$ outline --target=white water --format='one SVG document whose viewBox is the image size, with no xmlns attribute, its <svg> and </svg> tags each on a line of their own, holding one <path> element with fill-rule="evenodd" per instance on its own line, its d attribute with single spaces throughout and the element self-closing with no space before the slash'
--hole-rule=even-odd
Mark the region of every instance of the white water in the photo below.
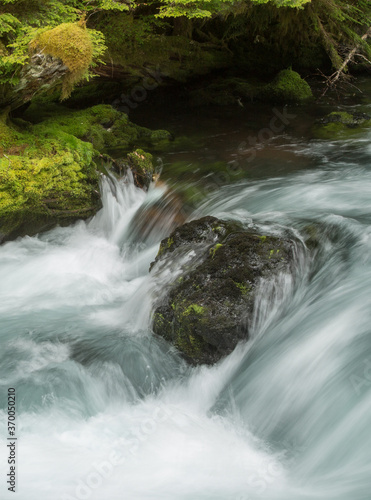
<svg viewBox="0 0 371 500">
<path fill-rule="evenodd" d="M 142 239 L 135 229 L 144 206 L 162 194 L 155 189 L 146 196 L 129 182 L 121 185 L 103 182 L 103 210 L 89 223 L 82 222 L 68 228 L 59 228 L 35 238 L 25 238 L 0 246 L 1 390 L 0 433 L 1 499 L 11 495 L 6 489 L 6 388 L 15 387 L 17 392 L 18 480 L 16 497 L 23 500 L 83 499 L 106 500 L 204 500 L 300 500 L 304 499 L 369 500 L 371 496 L 371 294 L 371 148 L 365 139 L 349 142 L 340 159 L 333 145 L 320 142 L 296 148 L 303 154 L 318 157 L 318 169 L 288 176 L 226 187 L 211 196 L 194 216 L 210 214 L 257 224 L 271 232 L 293 231 L 300 237 L 306 225 L 319 222 L 320 244 L 313 258 L 309 251 L 291 296 L 289 280 L 286 292 L 274 308 L 262 299 L 252 339 L 214 367 L 188 368 L 171 347 L 150 333 L 151 298 L 158 286 L 148 274 L 149 265 L 157 253 L 159 240 L 167 234 L 172 220 L 148 230 Z M 170 272 L 161 279 L 171 279 Z"/>
</svg>

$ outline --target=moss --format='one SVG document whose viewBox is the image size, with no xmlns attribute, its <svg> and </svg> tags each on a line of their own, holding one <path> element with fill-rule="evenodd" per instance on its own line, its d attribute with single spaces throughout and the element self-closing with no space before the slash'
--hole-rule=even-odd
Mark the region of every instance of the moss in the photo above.
<svg viewBox="0 0 371 500">
<path fill-rule="evenodd" d="M 339 122 L 346 125 L 354 123 L 354 119 L 352 114 L 345 112 L 340 112 L 333 112 L 328 115 L 329 121 L 330 122 L 335 122 L 333 123 Z"/>
<path fill-rule="evenodd" d="M 58 219 L 85 217 L 93 214 L 99 206 L 98 188 L 98 177 L 93 159 L 94 151 L 92 144 L 80 140 L 75 137 L 61 131 L 55 133 L 38 125 L 23 127 L 12 125 L 8 126 L 0 121 L 0 220 L 3 234 L 15 232 L 17 226 L 25 225 L 25 219 L 36 220 L 43 217 L 47 219 L 54 218 L 55 223 Z"/>
<path fill-rule="evenodd" d="M 271 249 L 269 252 L 269 259 L 270 259 L 274 256 L 280 253 L 280 250 L 278 249 Z"/>
<path fill-rule="evenodd" d="M 203 44 L 180 35 L 174 36 L 167 36 L 153 33 L 153 29 L 146 22 L 144 18 L 123 13 L 107 13 L 100 18 L 95 27 L 104 33 L 107 43 L 108 53 L 115 63 L 125 68 L 125 72 L 132 81 L 134 77 L 143 79 L 143 67 L 147 70 L 152 80 L 151 84 L 161 83 L 163 78 L 168 77 L 182 82 L 193 76 L 206 74 L 213 69 L 222 68 L 233 64 L 229 53 L 225 50 L 220 50 L 220 47 L 211 47 L 209 43 Z M 111 64 L 111 60 L 107 56 L 107 65 Z M 152 78 L 152 71 L 157 74 Z"/>
<path fill-rule="evenodd" d="M 222 244 L 218 243 L 212 248 L 211 248 L 209 252 L 212 258 L 212 260 L 215 256 L 216 251 L 221 247 L 224 245 Z"/>
<path fill-rule="evenodd" d="M 148 188 L 151 181 L 152 181 L 154 172 L 153 162 L 153 158 L 151 154 L 145 152 L 141 149 L 138 149 L 133 152 L 128 154 L 127 157 L 129 164 L 135 178 L 137 185 Z"/>
<path fill-rule="evenodd" d="M 64 23 L 48 31 L 45 31 L 37 36 L 30 44 L 31 50 L 40 50 L 52 56 L 61 60 L 68 69 L 68 71 L 63 80 L 62 93 L 62 99 L 66 99 L 71 94 L 74 84 L 82 79 L 87 75 L 87 71 L 92 61 L 93 55 L 93 45 L 89 34 L 83 23 Z"/>
<path fill-rule="evenodd" d="M 262 83 L 252 79 L 244 79 L 236 77 L 226 77 L 224 78 L 218 78 L 211 83 L 211 84 L 195 90 L 190 93 L 190 104 L 195 106 L 210 105 L 226 106 L 231 105 L 238 105 L 241 99 L 247 102 L 251 101 L 257 93 Z"/>
<path fill-rule="evenodd" d="M 153 145 L 160 145 L 164 142 L 166 143 L 170 140 L 172 140 L 172 136 L 169 131 L 163 130 L 157 130 L 151 133 L 151 141 Z"/>
<path fill-rule="evenodd" d="M 299 103 L 311 99 L 313 95 L 310 87 L 306 81 L 302 79 L 298 73 L 290 69 L 286 69 L 279 72 L 272 82 L 267 85 L 258 93 L 257 98 L 266 102 L 279 103 L 285 104 L 288 103 Z"/>
<path fill-rule="evenodd" d="M 371 120 L 370 116 L 364 113 L 350 113 L 342 111 L 337 111 L 331 113 L 317 121 L 312 130 L 313 135 L 315 138 L 329 140 L 327 139 L 336 140 L 336 139 L 343 140 L 363 132 L 365 128 L 371 127 Z"/>
<path fill-rule="evenodd" d="M 109 105 L 98 105 L 82 110 L 76 111 L 60 105 L 53 104 L 41 105 L 35 103 L 30 105 L 24 114 L 24 118 L 34 123 L 40 123 L 40 128 L 44 130 L 48 129 L 52 133 L 65 132 L 85 141 L 89 141 L 93 144 L 94 148 L 101 152 L 103 151 L 114 154 L 116 148 L 120 147 L 120 157 L 123 151 L 126 153 L 132 149 L 144 145 L 150 146 L 152 134 L 156 132 L 132 123 L 126 114 L 118 111 Z"/>
<path fill-rule="evenodd" d="M 192 313 L 194 313 L 198 315 L 204 314 L 205 310 L 205 308 L 196 304 L 191 304 L 191 305 L 187 307 L 187 308 L 183 313 L 183 315 L 187 315 L 186 316 Z"/>
<path fill-rule="evenodd" d="M 247 286 L 246 284 L 234 281 L 235 286 L 239 289 L 242 295 L 247 295 L 250 290 L 251 290 L 251 286 Z"/>
<path fill-rule="evenodd" d="M 180 330 L 178 333 L 175 343 L 175 345 L 180 351 L 191 359 L 194 360 L 201 358 L 205 349 L 206 343 L 201 337 L 195 334 L 186 334 Z"/>
</svg>

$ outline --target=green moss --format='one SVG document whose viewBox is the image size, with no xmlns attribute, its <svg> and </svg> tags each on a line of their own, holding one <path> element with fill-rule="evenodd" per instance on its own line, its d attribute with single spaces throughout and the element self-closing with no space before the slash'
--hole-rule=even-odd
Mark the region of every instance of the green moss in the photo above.
<svg viewBox="0 0 371 500">
<path fill-rule="evenodd" d="M 217 250 L 223 246 L 224 245 L 219 243 L 214 246 L 214 247 L 210 249 L 209 253 L 210 253 L 212 260 L 215 256 L 215 254 Z"/>
<path fill-rule="evenodd" d="M 190 103 L 195 106 L 210 105 L 226 106 L 231 105 L 238 105 L 241 99 L 244 101 L 249 102 L 252 100 L 259 90 L 261 83 L 252 79 L 245 79 L 234 77 L 226 77 L 222 78 L 218 78 L 209 85 L 195 90 L 190 93 Z"/>
<path fill-rule="evenodd" d="M 198 315 L 204 314 L 205 310 L 205 308 L 196 304 L 191 304 L 191 305 L 187 307 L 187 309 L 182 314 L 186 316 L 192 313 L 194 313 Z"/>
<path fill-rule="evenodd" d="M 12 124 L 8 126 L 0 121 L 0 220 L 3 234 L 16 230 L 14 226 L 24 224 L 26 219 L 37 219 L 41 217 L 60 219 L 84 217 L 94 214 L 99 204 L 99 196 L 98 178 L 94 161 L 94 149 L 92 145 L 60 130 L 54 131 L 39 125 L 32 126 L 28 124 L 21 129 L 22 120 L 16 125 Z"/>
<path fill-rule="evenodd" d="M 274 255 L 278 256 L 276 255 L 279 254 L 280 250 L 278 249 L 271 249 L 269 252 L 269 259 L 271 259 Z"/>
<path fill-rule="evenodd" d="M 235 286 L 239 289 L 242 295 L 247 295 L 248 293 L 251 289 L 251 287 L 246 285 L 246 284 L 234 281 Z"/>
<path fill-rule="evenodd" d="M 68 69 L 68 71 L 63 80 L 62 93 L 62 99 L 66 99 L 71 94 L 74 84 L 87 76 L 87 72 L 93 57 L 93 45 L 88 31 L 83 23 L 63 23 L 52 29 L 45 31 L 37 36 L 30 44 L 32 50 L 40 50 L 52 56 L 61 60 Z"/>
<path fill-rule="evenodd" d="M 29 106 L 23 117 L 39 126 L 39 130 L 48 131 L 52 134 L 57 134 L 61 131 L 67 133 L 85 141 L 91 142 L 96 150 L 108 152 L 113 151 L 120 146 L 120 152 L 126 152 L 141 145 L 152 145 L 152 135 L 158 131 L 153 131 L 130 122 L 126 114 L 118 111 L 109 105 L 98 105 L 82 110 L 73 110 L 60 105 L 52 104 L 41 105 L 34 103 Z M 146 153 L 142 152 L 148 167 L 152 157 Z M 160 131 L 162 135 L 164 131 Z"/>
<path fill-rule="evenodd" d="M 324 124 L 317 124 L 313 127 L 312 132 L 313 136 L 317 139 L 330 140 L 346 140 L 347 138 L 351 138 L 359 134 L 364 133 L 365 128 L 371 127 L 371 120 L 366 120 L 359 125 L 355 124 L 353 119 L 350 123 L 348 114 L 344 113 L 345 122 L 341 121 L 336 121 Z M 338 113 L 334 114 L 337 115 Z"/>
<path fill-rule="evenodd" d="M 349 113 L 340 111 L 341 112 L 336 111 L 338 112 L 333 112 L 328 115 L 328 118 L 333 122 L 339 122 L 346 125 L 349 124 L 353 124 L 354 120 L 353 116 Z"/>
<path fill-rule="evenodd" d="M 157 130 L 153 132 L 152 132 L 150 137 L 153 145 L 160 145 L 165 142 L 166 143 L 172 139 L 172 135 L 168 131 L 164 130 Z"/>
<path fill-rule="evenodd" d="M 143 78 L 143 68 L 156 68 L 156 76 L 152 82 L 154 86 L 157 82 L 161 83 L 163 77 L 169 76 L 173 79 L 182 82 L 191 77 L 208 73 L 210 70 L 229 66 L 232 62 L 231 58 L 227 52 L 216 46 L 214 51 L 210 44 L 203 44 L 180 35 L 175 36 L 155 34 L 153 29 L 143 17 L 117 13 L 113 14 L 107 13 L 97 23 L 96 28 L 101 30 L 104 34 L 107 42 L 109 56 L 118 64 L 124 67 L 129 77 Z M 111 64 L 111 60 L 107 56 L 107 65 Z"/>
<path fill-rule="evenodd" d="M 178 333 L 175 343 L 175 346 L 184 354 L 194 360 L 202 357 L 203 353 L 205 349 L 206 343 L 201 337 L 195 334 L 188 334 L 188 335 L 180 330 Z"/>
<path fill-rule="evenodd" d="M 153 178 L 154 171 L 153 162 L 153 158 L 151 154 L 145 152 L 141 149 L 138 149 L 133 152 L 128 154 L 127 158 L 137 184 L 142 187 L 146 187 L 148 188 Z"/>
<path fill-rule="evenodd" d="M 290 69 L 286 69 L 279 72 L 272 82 L 267 85 L 258 93 L 257 97 L 261 100 L 268 102 L 285 104 L 288 103 L 297 103 L 309 100 L 313 97 L 310 87 L 306 81 L 302 79 L 298 73 Z"/>
<path fill-rule="evenodd" d="M 164 242 L 161 243 L 159 249 L 157 256 L 161 256 L 165 251 L 171 248 L 174 243 L 174 239 L 171 237 L 166 240 L 166 243 Z M 177 281 L 181 282 L 183 278 L 179 278 L 179 280 Z"/>
</svg>

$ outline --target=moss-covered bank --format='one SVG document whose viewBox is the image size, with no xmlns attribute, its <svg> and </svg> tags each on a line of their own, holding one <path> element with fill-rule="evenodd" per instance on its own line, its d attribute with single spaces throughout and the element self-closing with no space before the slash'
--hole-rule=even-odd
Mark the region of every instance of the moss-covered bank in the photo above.
<svg viewBox="0 0 371 500">
<path fill-rule="evenodd" d="M 24 234 L 34 234 L 57 223 L 67 224 L 79 218 L 87 218 L 94 214 L 100 206 L 99 187 L 99 173 L 100 154 L 108 147 L 118 145 L 130 148 L 142 144 L 151 144 L 170 136 L 166 131 L 154 131 L 132 124 L 126 115 L 106 105 L 95 106 L 86 110 L 76 111 L 54 105 L 43 107 L 31 106 L 21 119 L 9 120 L 6 110 L 1 117 L 0 124 L 0 241 Z M 145 165 L 138 165 L 139 157 L 135 168 L 145 169 Z M 151 159 L 145 155 L 147 168 Z M 129 157 L 127 163 L 130 168 L 132 162 Z"/>
<path fill-rule="evenodd" d="M 268 84 L 263 80 L 255 78 L 245 78 L 229 76 L 227 77 L 218 77 L 208 85 L 202 85 L 202 88 L 197 88 L 190 93 L 190 102 L 192 106 L 209 105 L 216 105 L 221 106 L 238 105 L 243 106 L 244 103 L 256 101 L 273 104 L 293 104 L 304 103 L 310 100 L 313 96 L 310 86 L 298 73 L 290 69 L 280 71 Z"/>
</svg>

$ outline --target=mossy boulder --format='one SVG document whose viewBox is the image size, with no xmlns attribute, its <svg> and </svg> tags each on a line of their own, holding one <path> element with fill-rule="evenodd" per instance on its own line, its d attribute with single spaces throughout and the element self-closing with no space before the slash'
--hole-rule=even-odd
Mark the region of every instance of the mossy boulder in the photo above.
<svg viewBox="0 0 371 500">
<path fill-rule="evenodd" d="M 175 279 L 163 289 L 154 305 L 153 322 L 154 332 L 174 344 L 187 360 L 194 364 L 203 363 L 211 364 L 232 351 L 238 342 L 248 338 L 248 324 L 254 309 L 255 298 L 258 285 L 263 278 L 271 279 L 280 272 L 289 272 L 293 262 L 295 241 L 278 237 L 259 234 L 254 231 L 244 229 L 241 225 L 235 222 L 219 220 L 213 217 L 205 217 L 183 225 L 175 230 L 170 236 L 162 241 L 157 257 L 151 267 L 152 274 L 161 280 L 162 272 L 168 273 L 171 268 L 176 275 Z"/>
<path fill-rule="evenodd" d="M 148 146 L 155 146 L 160 142 L 169 142 L 172 138 L 170 133 L 163 130 L 154 131 L 137 125 L 131 122 L 126 114 L 119 111 L 109 105 L 98 105 L 78 111 L 56 104 L 39 105 L 35 103 L 30 105 L 22 117 L 38 125 L 39 129 L 53 133 L 64 132 L 91 143 L 95 149 L 101 152 L 115 148 L 119 148 L 128 150 L 139 147 Z"/>
<path fill-rule="evenodd" d="M 93 44 L 84 22 L 77 23 L 64 23 L 57 26 L 38 35 L 30 44 L 31 49 L 35 51 L 40 51 L 62 61 L 68 69 L 63 79 L 62 90 L 62 99 L 66 98 L 70 95 L 75 83 L 87 76 L 87 72 L 93 58 Z"/>
<path fill-rule="evenodd" d="M 79 218 L 86 218 L 94 214 L 100 206 L 98 175 L 94 161 L 94 149 L 92 145 L 62 131 L 54 133 L 36 125 L 32 127 L 29 123 L 19 120 L 15 123 L 7 123 L 3 119 L 0 123 L 0 242 L 25 234 L 31 235 L 57 224 L 68 224 Z"/>
<path fill-rule="evenodd" d="M 127 159 L 131 170 L 133 173 L 136 185 L 143 187 L 148 188 L 153 179 L 154 172 L 153 159 L 152 155 L 149 153 L 147 153 L 141 149 L 138 149 L 127 155 Z"/>
<path fill-rule="evenodd" d="M 312 131 L 315 138 L 322 139 L 344 139 L 360 132 L 366 127 L 371 127 L 371 116 L 365 113 L 359 112 L 355 112 L 335 111 L 318 120 L 314 126 Z"/>
<path fill-rule="evenodd" d="M 279 72 L 273 80 L 272 82 L 264 86 L 257 94 L 257 98 L 262 101 L 277 104 L 302 103 L 310 100 L 313 96 L 310 86 L 298 73 L 290 69 L 286 69 Z"/>
<path fill-rule="evenodd" d="M 119 146 L 131 149 L 143 144 L 152 144 L 152 131 L 131 123 L 126 115 L 106 105 L 100 105 L 84 110 L 75 111 L 53 104 L 42 107 L 32 104 L 22 118 L 8 120 L 8 109 L 0 117 L 0 242 L 21 235 L 31 235 L 57 224 L 68 224 L 77 219 L 90 217 L 100 208 L 99 183 L 99 176 L 98 172 L 103 152 L 109 147 Z M 125 168 L 131 168 L 140 187 L 148 186 L 153 174 L 152 156 L 138 149 L 125 158 Z M 165 132 L 159 131 L 163 141 Z"/>
<path fill-rule="evenodd" d="M 210 84 L 206 86 L 202 85 L 202 88 L 197 88 L 190 92 L 190 103 L 192 106 L 213 105 L 223 106 L 236 105 L 243 105 L 243 102 L 251 102 L 257 93 L 259 88 L 259 84 L 251 79 L 247 80 L 239 77 L 227 77 L 225 78 L 218 78 Z"/>
</svg>

